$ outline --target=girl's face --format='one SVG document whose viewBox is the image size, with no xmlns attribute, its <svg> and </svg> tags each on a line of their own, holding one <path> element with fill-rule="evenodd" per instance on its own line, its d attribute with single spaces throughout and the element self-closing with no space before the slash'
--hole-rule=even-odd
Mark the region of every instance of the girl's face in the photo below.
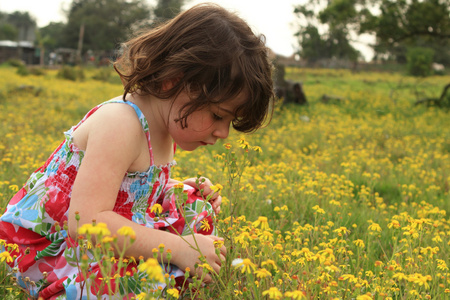
<svg viewBox="0 0 450 300">
<path fill-rule="evenodd" d="M 245 93 L 241 93 L 238 97 L 220 104 L 213 104 L 200 110 L 195 111 L 187 117 L 187 128 L 181 128 L 180 122 L 173 121 L 179 117 L 178 113 L 182 106 L 190 100 L 186 93 L 181 93 L 175 101 L 169 116 L 169 133 L 177 145 L 184 150 L 189 151 L 195 150 L 199 146 L 213 145 L 219 139 L 224 139 L 228 137 L 231 122 L 236 118 L 235 112 L 238 106 L 242 104 L 246 98 Z"/>
</svg>

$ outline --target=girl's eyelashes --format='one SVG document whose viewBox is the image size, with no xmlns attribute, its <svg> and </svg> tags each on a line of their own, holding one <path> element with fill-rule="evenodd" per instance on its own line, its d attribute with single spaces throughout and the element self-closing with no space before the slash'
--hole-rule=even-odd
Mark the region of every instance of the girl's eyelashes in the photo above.
<svg viewBox="0 0 450 300">
<path fill-rule="evenodd" d="M 215 113 L 213 113 L 213 119 L 216 120 L 222 120 L 223 118 L 223 117 Z"/>
</svg>

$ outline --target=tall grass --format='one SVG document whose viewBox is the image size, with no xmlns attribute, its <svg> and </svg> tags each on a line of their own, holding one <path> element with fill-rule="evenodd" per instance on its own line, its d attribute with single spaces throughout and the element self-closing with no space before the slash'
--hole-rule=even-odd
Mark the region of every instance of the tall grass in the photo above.
<svg viewBox="0 0 450 300">
<path fill-rule="evenodd" d="M 201 174 L 224 186 L 222 210 L 218 218 L 218 227 L 228 249 L 227 261 L 219 275 L 221 280 L 199 291 L 198 299 L 444 299 L 450 297 L 449 259 L 450 233 L 449 213 L 450 209 L 450 120 L 448 112 L 438 109 L 412 105 L 421 96 L 438 96 L 450 77 L 445 76 L 420 79 L 385 73 L 353 73 L 343 70 L 288 69 L 287 74 L 292 80 L 301 81 L 310 105 L 301 107 L 277 104 L 271 124 L 252 135 L 246 136 L 233 132 L 227 141 L 191 152 L 177 151 L 174 178 L 182 179 Z M 20 77 L 10 68 L 2 68 L 0 87 L 0 206 L 4 209 L 9 200 L 31 172 L 42 164 L 63 137 L 62 132 L 76 123 L 94 105 L 122 93 L 121 85 L 90 80 L 92 74 L 83 82 L 74 82 L 56 78 L 56 72 L 49 71 L 43 76 Z M 12 299 L 21 295 L 9 280 L 5 263 L 0 263 L 0 293 Z M 339 97 L 339 101 L 326 104 L 319 101 L 324 94 Z"/>
</svg>

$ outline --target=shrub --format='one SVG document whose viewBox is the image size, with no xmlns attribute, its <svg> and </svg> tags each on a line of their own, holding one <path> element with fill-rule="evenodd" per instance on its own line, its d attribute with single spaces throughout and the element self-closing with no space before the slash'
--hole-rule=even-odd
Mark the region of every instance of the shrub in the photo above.
<svg viewBox="0 0 450 300">
<path fill-rule="evenodd" d="M 425 77 L 431 75 L 431 65 L 433 61 L 434 52 L 431 48 L 415 47 L 408 49 L 407 55 L 407 63 L 408 73 L 413 76 L 420 76 Z"/>
<path fill-rule="evenodd" d="M 17 71 L 16 72 L 17 74 L 22 76 L 26 76 L 30 75 L 30 71 L 25 65 L 21 65 L 17 67 Z"/>
<path fill-rule="evenodd" d="M 106 67 L 100 67 L 97 72 L 94 74 L 92 78 L 96 80 L 107 82 L 110 80 L 111 74 L 111 69 Z"/>
<path fill-rule="evenodd" d="M 83 69 L 79 67 L 63 66 L 58 72 L 57 76 L 60 78 L 66 79 L 74 81 L 80 80 L 84 80 L 85 79 L 85 75 Z"/>
<path fill-rule="evenodd" d="M 16 67 L 25 66 L 25 65 L 22 60 L 16 59 L 10 59 L 6 61 L 6 64 L 12 66 L 12 67 Z"/>
</svg>

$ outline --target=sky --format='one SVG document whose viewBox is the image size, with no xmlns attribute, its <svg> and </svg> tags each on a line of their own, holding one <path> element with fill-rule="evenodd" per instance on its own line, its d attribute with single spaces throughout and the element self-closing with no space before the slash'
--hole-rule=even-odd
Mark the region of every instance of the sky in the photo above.
<svg viewBox="0 0 450 300">
<path fill-rule="evenodd" d="M 213 2 L 218 4 L 231 11 L 235 12 L 246 21 L 256 33 L 265 35 L 266 39 L 266 45 L 276 53 L 285 56 L 291 56 L 298 48 L 294 34 L 296 31 L 296 18 L 293 12 L 294 6 L 302 3 L 306 0 L 197 0 L 187 0 L 184 8 L 188 8 L 196 4 L 203 2 Z M 69 0 L 0 0 L 0 11 L 10 13 L 16 11 L 28 11 L 32 17 L 34 17 L 39 27 L 45 26 L 52 21 L 57 22 L 62 21 L 66 21 L 63 11 L 73 1 Z M 370 54 L 367 49 L 362 44 L 354 46 L 364 53 L 367 59 Z M 157 0 L 148 0 L 148 4 L 155 4 Z"/>
</svg>

